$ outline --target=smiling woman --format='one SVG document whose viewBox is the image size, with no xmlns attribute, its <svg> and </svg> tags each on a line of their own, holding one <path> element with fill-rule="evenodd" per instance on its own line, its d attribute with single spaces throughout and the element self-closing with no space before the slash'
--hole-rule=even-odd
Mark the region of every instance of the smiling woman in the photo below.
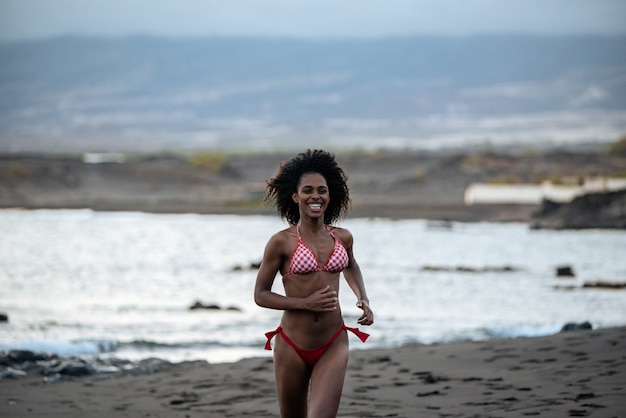
<svg viewBox="0 0 626 418">
<path fill-rule="evenodd" d="M 281 166 L 278 173 L 267 183 L 266 200 L 275 203 L 280 216 L 289 222 L 290 227 L 275 234 L 268 241 L 257 277 L 254 293 L 255 302 L 262 307 L 284 311 L 280 325 L 276 330 L 266 333 L 267 339 L 266 349 L 271 349 L 271 339 L 275 337 L 274 365 L 280 409 L 282 417 L 336 416 L 339 407 L 348 357 L 348 339 L 346 331 L 351 331 L 363 341 L 369 336 L 357 329 L 345 325 L 339 304 L 340 273 L 342 273 L 357 299 L 357 306 L 364 311 L 356 323 L 363 325 L 372 325 L 374 320 L 359 266 L 353 255 L 353 236 L 347 229 L 330 226 L 346 213 L 350 202 L 346 175 L 337 164 L 333 155 L 322 150 L 308 151 L 298 155 Z M 272 291 L 273 282 L 278 272 L 282 274 L 285 296 Z"/>
</svg>

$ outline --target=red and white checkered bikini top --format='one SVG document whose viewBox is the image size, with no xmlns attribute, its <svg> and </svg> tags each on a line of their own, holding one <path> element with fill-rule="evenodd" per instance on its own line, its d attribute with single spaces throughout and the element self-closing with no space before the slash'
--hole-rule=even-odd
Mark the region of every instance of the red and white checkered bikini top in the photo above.
<svg viewBox="0 0 626 418">
<path fill-rule="evenodd" d="M 298 224 L 296 226 L 298 241 L 296 248 L 291 257 L 289 273 L 284 275 L 297 274 L 305 274 L 322 271 L 333 272 L 340 272 L 348 267 L 349 261 L 347 251 L 338 239 L 333 234 L 329 226 L 325 227 L 334 240 L 335 244 L 333 250 L 324 266 L 320 268 L 317 258 L 313 252 L 302 240 L 300 234 Z"/>
</svg>

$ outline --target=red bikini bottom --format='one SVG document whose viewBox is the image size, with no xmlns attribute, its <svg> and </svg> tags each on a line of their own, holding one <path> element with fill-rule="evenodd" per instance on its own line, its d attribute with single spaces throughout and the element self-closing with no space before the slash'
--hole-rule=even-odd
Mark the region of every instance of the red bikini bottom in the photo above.
<svg viewBox="0 0 626 418">
<path fill-rule="evenodd" d="M 351 331 L 364 343 L 370 335 L 355 328 L 348 327 L 343 324 L 334 335 L 322 346 L 314 349 L 308 350 L 299 348 L 283 331 L 282 327 L 278 326 L 276 330 L 265 333 L 267 340 L 265 347 L 266 350 L 271 350 L 271 339 L 278 334 L 283 338 L 286 343 L 292 347 L 304 362 L 310 366 L 313 366 L 325 353 L 329 347 L 341 334 L 344 330 Z"/>
</svg>

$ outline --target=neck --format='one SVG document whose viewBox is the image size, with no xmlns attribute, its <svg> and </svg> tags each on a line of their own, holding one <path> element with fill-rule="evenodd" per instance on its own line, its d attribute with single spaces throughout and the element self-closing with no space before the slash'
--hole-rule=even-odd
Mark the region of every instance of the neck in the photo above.
<svg viewBox="0 0 626 418">
<path fill-rule="evenodd" d="M 325 229 L 324 220 L 323 216 L 322 216 L 318 218 L 313 218 L 301 217 L 298 223 L 300 229 L 305 228 L 316 234 L 320 229 Z"/>
</svg>

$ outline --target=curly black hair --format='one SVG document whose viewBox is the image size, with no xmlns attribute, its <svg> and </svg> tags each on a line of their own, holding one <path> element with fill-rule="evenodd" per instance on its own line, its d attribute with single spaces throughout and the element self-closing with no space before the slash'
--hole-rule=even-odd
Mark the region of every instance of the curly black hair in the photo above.
<svg viewBox="0 0 626 418">
<path fill-rule="evenodd" d="M 286 220 L 291 226 L 299 223 L 300 215 L 298 205 L 292 200 L 292 195 L 297 192 L 298 186 L 303 175 L 312 172 L 321 174 L 326 180 L 329 190 L 329 203 L 324 215 L 324 223 L 331 225 L 346 215 L 350 206 L 350 198 L 347 183 L 348 178 L 344 171 L 338 165 L 333 154 L 323 150 L 309 150 L 300 153 L 286 162 L 282 163 L 276 175 L 267 182 L 265 193 L 265 202 L 274 203 L 281 218 Z"/>
</svg>

